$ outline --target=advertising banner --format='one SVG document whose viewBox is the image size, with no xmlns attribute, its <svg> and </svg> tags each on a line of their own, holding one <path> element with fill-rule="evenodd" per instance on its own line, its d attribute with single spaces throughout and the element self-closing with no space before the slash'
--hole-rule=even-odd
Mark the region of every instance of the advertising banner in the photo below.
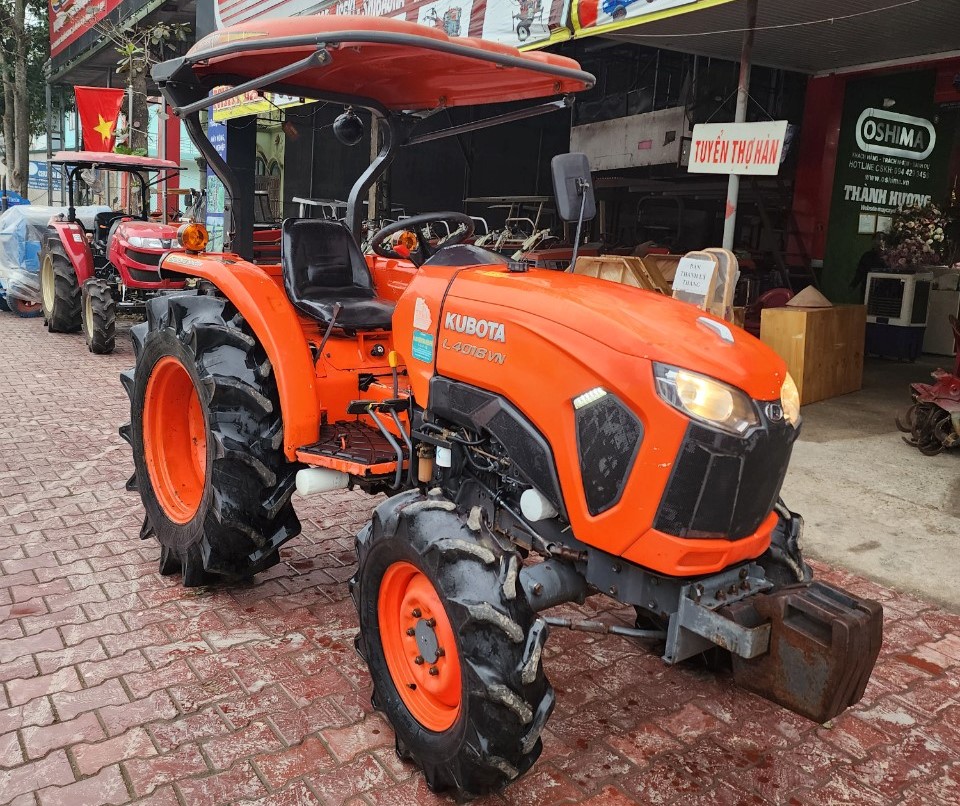
<svg viewBox="0 0 960 806">
<path fill-rule="evenodd" d="M 778 175 L 789 121 L 763 121 L 765 122 L 701 124 L 696 125 L 693 130 L 688 171 L 691 173 L 758 175 Z"/>
<path fill-rule="evenodd" d="M 54 192 L 60 192 L 62 189 L 62 181 L 61 166 L 57 165 L 53 166 L 49 166 L 45 161 L 34 160 L 30 160 L 29 164 L 28 185 L 29 189 L 47 190 L 48 182 L 48 173 L 52 170 L 52 188 Z"/>
<path fill-rule="evenodd" d="M 574 36 L 579 37 L 595 34 L 607 33 L 642 23 L 646 23 L 731 2 L 734 0 L 574 0 L 571 17 Z"/>
<path fill-rule="evenodd" d="M 310 14 L 364 15 L 397 18 L 437 28 L 452 37 L 478 37 L 522 48 L 540 47 L 570 38 L 570 32 L 566 25 L 571 0 L 327 0 L 321 3 L 314 0 L 284 0 L 266 4 L 259 0 L 214 0 L 217 27 L 221 28 L 261 17 L 277 17 Z M 654 0 L 657 6 L 667 0 Z"/>
<path fill-rule="evenodd" d="M 272 111 L 300 105 L 304 102 L 300 97 L 269 93 L 261 93 L 253 91 L 215 104 L 213 108 L 213 120 L 219 122 L 248 115 L 258 114 L 266 114 Z M 214 92 L 226 88 L 215 88 Z"/>
<path fill-rule="evenodd" d="M 49 7 L 50 57 L 55 57 L 97 23 L 119 6 L 122 0 L 61 0 L 51 0 Z"/>
<path fill-rule="evenodd" d="M 225 230 L 225 188 L 211 168 L 207 165 L 207 186 L 206 217 L 205 224 L 210 235 L 209 250 L 215 252 L 222 251 L 223 247 Z M 217 152 L 222 158 L 226 160 L 227 126 L 221 123 L 208 123 L 207 135 Z"/>
<path fill-rule="evenodd" d="M 832 301 L 862 301 L 862 290 L 851 286 L 859 259 L 871 248 L 875 233 L 888 231 L 893 213 L 900 208 L 946 202 L 948 165 L 953 136 L 953 117 L 939 114 L 935 101 L 936 71 L 929 70 L 851 80 L 847 85 L 838 145 L 837 160 L 824 264 L 823 290 Z"/>
</svg>

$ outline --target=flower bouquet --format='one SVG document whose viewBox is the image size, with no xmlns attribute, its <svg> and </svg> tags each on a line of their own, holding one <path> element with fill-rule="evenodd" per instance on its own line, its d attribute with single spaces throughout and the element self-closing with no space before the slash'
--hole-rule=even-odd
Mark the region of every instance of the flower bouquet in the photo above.
<svg viewBox="0 0 960 806">
<path fill-rule="evenodd" d="M 948 223 L 947 215 L 935 204 L 931 203 L 923 206 L 913 206 L 900 209 L 893 214 L 889 232 L 885 234 L 883 252 L 883 256 L 892 271 L 905 272 L 926 266 L 941 265 L 950 248 L 945 233 Z"/>
</svg>

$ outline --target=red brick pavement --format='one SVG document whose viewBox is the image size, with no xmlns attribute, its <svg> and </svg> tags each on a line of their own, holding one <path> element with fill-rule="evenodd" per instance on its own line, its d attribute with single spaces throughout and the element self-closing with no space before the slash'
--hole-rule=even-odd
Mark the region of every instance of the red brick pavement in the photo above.
<svg viewBox="0 0 960 806">
<path fill-rule="evenodd" d="M 353 560 L 352 534 L 370 513 L 371 500 L 343 492 L 297 506 L 305 531 L 282 551 L 284 562 L 244 587 L 185 590 L 157 574 L 158 548 L 137 538 L 142 514 L 138 497 L 123 490 L 132 460 L 116 429 L 128 416 L 117 373 L 133 363 L 125 329 L 113 356 L 87 354 L 80 336 L 47 335 L 39 323 L 1 314 L 0 319 L 0 740 L 0 803 L 62 804 L 426 804 L 447 801 L 429 794 L 420 775 L 393 755 L 391 727 L 370 708 L 368 672 L 351 648 L 356 621 L 346 584 Z M 554 630 L 545 654 L 546 670 L 558 692 L 557 708 L 544 734 L 545 752 L 530 774 L 487 803 L 541 806 L 565 803 L 618 806 L 629 804 L 960 804 L 960 617 L 853 576 L 827 572 L 825 576 L 884 602 L 887 618 L 885 648 L 864 702 L 826 728 L 813 725 L 692 666 L 672 669 L 625 639 Z M 583 608 L 590 617 L 619 618 L 624 613 L 599 600 Z"/>
</svg>

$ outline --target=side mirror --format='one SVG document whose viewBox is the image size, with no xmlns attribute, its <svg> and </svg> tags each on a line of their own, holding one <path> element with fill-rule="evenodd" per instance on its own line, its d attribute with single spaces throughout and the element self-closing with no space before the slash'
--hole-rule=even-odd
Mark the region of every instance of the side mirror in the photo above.
<svg viewBox="0 0 960 806">
<path fill-rule="evenodd" d="M 596 205 L 588 157 L 582 153 L 568 153 L 555 156 L 551 163 L 551 169 L 558 214 L 566 222 L 591 221 L 596 215 Z"/>
</svg>

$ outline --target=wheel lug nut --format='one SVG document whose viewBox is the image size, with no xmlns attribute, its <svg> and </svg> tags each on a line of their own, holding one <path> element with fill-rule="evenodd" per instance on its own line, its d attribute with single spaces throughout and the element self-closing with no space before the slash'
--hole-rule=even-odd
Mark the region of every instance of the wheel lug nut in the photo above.
<svg viewBox="0 0 960 806">
<path fill-rule="evenodd" d="M 412 610 L 412 617 L 416 618 L 420 618 L 422 614 L 421 615 L 421 610 L 418 608 L 416 608 Z"/>
<path fill-rule="evenodd" d="M 417 655 L 414 660 L 415 664 L 420 665 L 424 664 L 424 659 L 421 655 Z"/>
<path fill-rule="evenodd" d="M 439 673 L 437 667 L 433 666 L 429 668 L 429 674 L 432 676 L 437 676 Z"/>
<path fill-rule="evenodd" d="M 408 686 L 408 688 L 412 690 L 416 690 L 417 686 L 415 683 L 409 683 Z"/>
<path fill-rule="evenodd" d="M 444 657 L 445 655 L 445 651 L 442 647 L 438 647 L 436 651 L 437 656 L 440 657 Z"/>
<path fill-rule="evenodd" d="M 431 628 L 435 627 L 436 625 L 436 620 L 433 618 L 431 618 L 426 621 L 426 625 Z"/>
<path fill-rule="evenodd" d="M 411 627 L 406 630 L 406 635 L 410 636 L 414 636 L 416 631 L 415 630 L 415 629 Z"/>
</svg>

